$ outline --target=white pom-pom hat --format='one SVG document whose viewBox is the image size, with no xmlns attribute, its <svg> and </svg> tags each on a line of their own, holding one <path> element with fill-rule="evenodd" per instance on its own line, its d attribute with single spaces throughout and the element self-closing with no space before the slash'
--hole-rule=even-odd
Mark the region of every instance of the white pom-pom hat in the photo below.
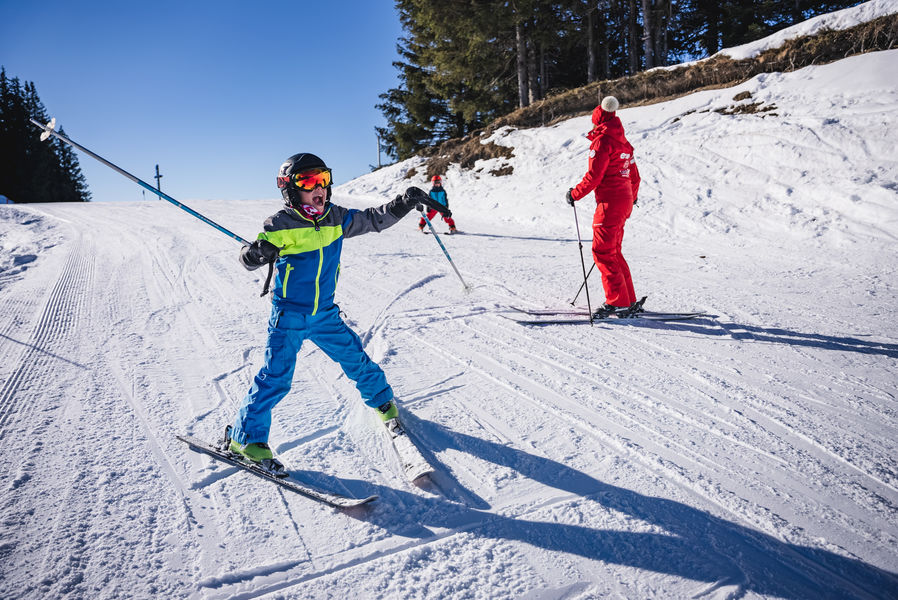
<svg viewBox="0 0 898 600">
<path fill-rule="evenodd" d="M 601 103 L 601 108 L 605 111 L 611 113 L 615 112 L 619 107 L 619 102 L 615 97 L 611 96 L 606 96 Z"/>
</svg>

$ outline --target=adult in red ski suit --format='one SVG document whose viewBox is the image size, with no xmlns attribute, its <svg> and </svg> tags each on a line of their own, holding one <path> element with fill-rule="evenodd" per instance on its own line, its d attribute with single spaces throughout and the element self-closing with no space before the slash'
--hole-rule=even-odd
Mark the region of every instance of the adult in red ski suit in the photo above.
<svg viewBox="0 0 898 600">
<path fill-rule="evenodd" d="M 634 159 L 633 146 L 627 141 L 622 123 L 615 113 L 618 107 L 618 101 L 609 95 L 594 111 L 592 117 L 594 127 L 587 136 L 591 142 L 587 172 L 579 183 L 567 193 L 570 205 L 594 191 L 597 205 L 593 221 L 593 259 L 601 274 L 606 299 L 605 308 L 613 312 L 612 308 L 628 308 L 637 301 L 629 269 L 621 251 L 625 223 L 637 198 L 640 178 Z"/>
</svg>

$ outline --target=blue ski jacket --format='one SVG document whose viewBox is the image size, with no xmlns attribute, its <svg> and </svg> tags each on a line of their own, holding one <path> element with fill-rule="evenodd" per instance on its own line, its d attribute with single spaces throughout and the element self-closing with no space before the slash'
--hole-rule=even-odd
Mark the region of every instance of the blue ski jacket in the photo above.
<svg viewBox="0 0 898 600">
<path fill-rule="evenodd" d="M 442 187 L 432 187 L 429 193 L 430 197 L 437 202 L 444 206 L 448 207 L 448 197 L 445 191 Z"/>
<path fill-rule="evenodd" d="M 371 232 L 379 232 L 393 225 L 401 218 L 389 211 L 390 203 L 384 205 L 363 210 L 349 209 L 329 203 L 324 214 L 317 218 L 311 218 L 292 208 L 286 207 L 267 219 L 257 239 L 265 240 L 280 248 L 280 254 L 275 263 L 276 275 L 271 297 L 275 308 L 292 310 L 305 314 L 314 315 L 334 305 L 334 297 L 340 270 L 340 261 L 343 239 Z M 246 247 L 241 253 L 241 261 L 246 268 L 255 269 L 262 265 L 252 263 L 245 256 Z"/>
</svg>

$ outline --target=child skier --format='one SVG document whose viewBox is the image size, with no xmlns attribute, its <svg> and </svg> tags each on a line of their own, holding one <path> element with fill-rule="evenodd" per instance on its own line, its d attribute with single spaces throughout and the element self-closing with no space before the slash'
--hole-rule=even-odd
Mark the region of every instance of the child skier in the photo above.
<svg viewBox="0 0 898 600">
<path fill-rule="evenodd" d="M 432 187 L 429 193 L 430 198 L 443 207 L 448 208 L 448 197 L 442 185 L 441 177 L 438 175 L 434 175 L 431 180 L 432 182 Z M 443 219 L 449 227 L 449 234 L 454 234 L 457 230 L 454 220 L 448 214 L 442 214 Z M 434 208 L 430 208 L 427 213 L 427 218 L 432 221 L 438 211 Z M 423 217 L 419 220 L 418 229 L 423 232 L 426 222 Z"/>
<path fill-rule="evenodd" d="M 638 194 L 640 178 L 635 162 L 633 146 L 626 139 L 622 123 L 615 113 L 619 106 L 618 100 L 612 96 L 606 96 L 592 114 L 593 129 L 587 136 L 591 142 L 587 172 L 578 185 L 566 192 L 566 200 L 571 205 L 593 191 L 597 202 L 593 223 L 593 259 L 601 274 L 606 302 L 594 312 L 594 318 L 605 318 L 612 315 L 626 316 L 642 309 L 637 300 L 628 265 L 622 254 L 622 242 L 625 222 L 630 216 Z"/>
<path fill-rule="evenodd" d="M 310 340 L 342 367 L 347 376 L 354 381 L 366 405 L 376 410 L 385 422 L 398 416 L 393 392 L 381 368 L 367 356 L 359 338 L 342 320 L 334 300 L 343 239 L 370 232 L 379 232 L 395 224 L 416 206 L 425 205 L 448 216 L 449 210 L 432 200 L 422 189 L 412 187 L 389 203 L 364 210 L 349 209 L 331 204 L 331 171 L 321 158 L 309 153 L 290 156 L 279 169 L 277 182 L 286 206 L 266 220 L 257 240 L 240 251 L 240 261 L 249 271 L 270 263 L 276 272 L 264 363 L 243 400 L 233 426 L 228 433 L 230 451 L 260 465 L 279 477 L 287 476 L 284 466 L 274 457 L 268 445 L 272 409 L 290 391 L 297 355 L 303 342 Z"/>
</svg>

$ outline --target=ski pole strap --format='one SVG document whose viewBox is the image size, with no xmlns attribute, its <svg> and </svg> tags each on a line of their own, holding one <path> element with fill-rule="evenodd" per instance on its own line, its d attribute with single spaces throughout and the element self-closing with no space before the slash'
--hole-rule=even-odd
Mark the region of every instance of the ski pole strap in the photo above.
<svg viewBox="0 0 898 600">
<path fill-rule="evenodd" d="M 273 276 L 274 270 L 274 261 L 270 261 L 268 265 L 268 272 L 267 276 L 262 293 L 261 292 L 260 297 L 264 297 L 269 293 L 270 289 L 270 284 Z"/>
</svg>

